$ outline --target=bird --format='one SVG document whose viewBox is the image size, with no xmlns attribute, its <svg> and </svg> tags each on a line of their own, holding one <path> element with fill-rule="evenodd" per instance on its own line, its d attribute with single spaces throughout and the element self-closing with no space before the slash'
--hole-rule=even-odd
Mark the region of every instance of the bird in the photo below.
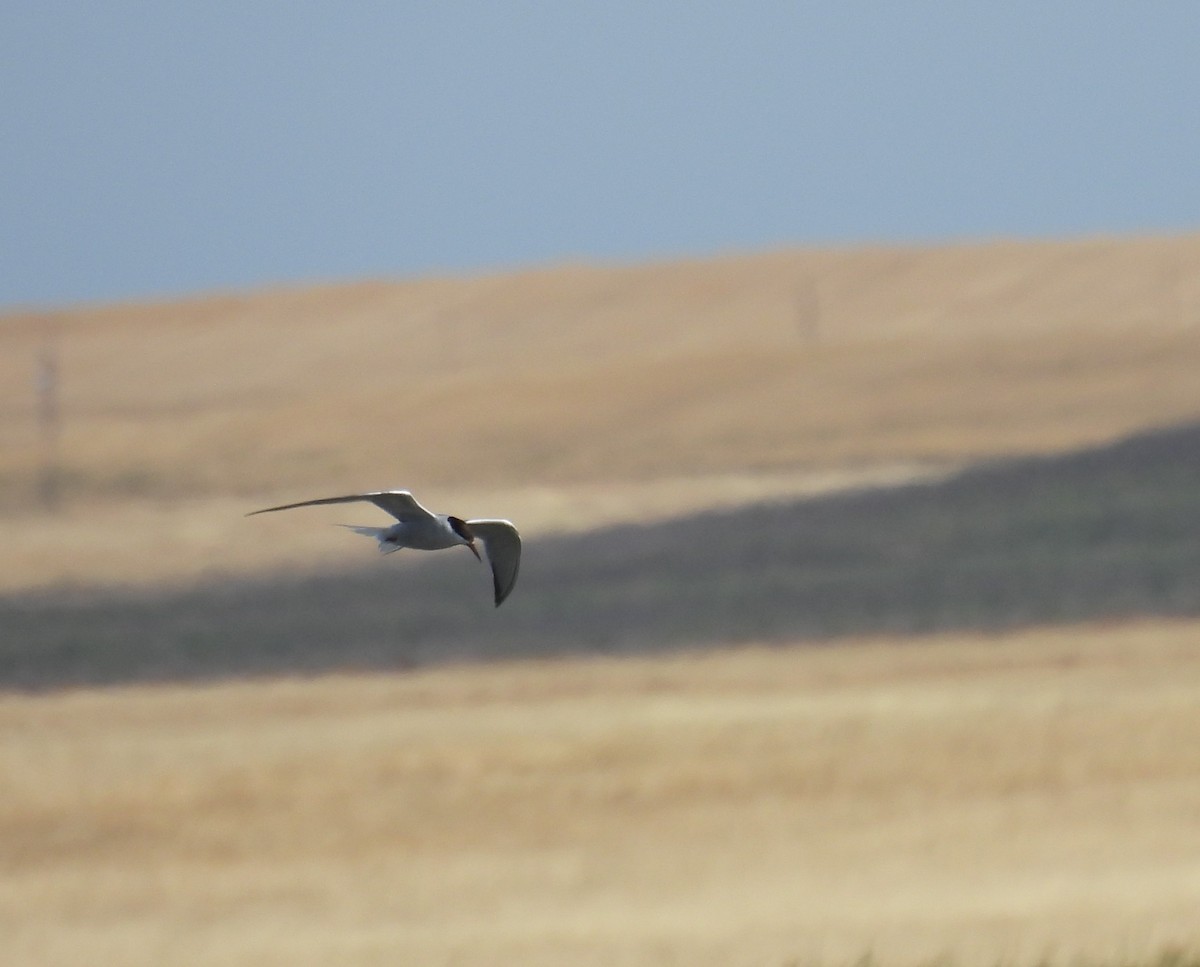
<svg viewBox="0 0 1200 967">
<path fill-rule="evenodd" d="M 341 525 L 358 533 L 377 539 L 381 553 L 391 553 L 401 549 L 436 550 L 464 545 L 482 562 L 477 543 L 482 544 L 492 571 L 495 606 L 499 606 L 510 594 L 517 580 L 522 548 L 519 532 L 510 520 L 498 519 L 464 519 L 451 515 L 437 514 L 425 509 L 408 490 L 390 490 L 321 498 L 276 506 L 250 512 L 246 516 L 310 506 L 360 502 L 372 503 L 395 518 L 399 522 L 387 527 Z"/>
</svg>

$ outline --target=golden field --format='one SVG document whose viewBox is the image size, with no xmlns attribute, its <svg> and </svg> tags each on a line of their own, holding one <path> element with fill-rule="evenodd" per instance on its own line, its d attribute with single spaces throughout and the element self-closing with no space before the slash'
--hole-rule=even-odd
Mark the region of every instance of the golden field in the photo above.
<svg viewBox="0 0 1200 967">
<path fill-rule="evenodd" d="M 0 692 L 0 962 L 7 965 L 840 965 L 869 954 L 881 965 L 1142 964 L 1165 949 L 1200 950 L 1200 621 L 1156 617 L 1008 631 L 866 638 L 854 633 L 832 645 L 736 643 L 669 657 L 571 658 L 431 668 L 408 672 Z M 42 632 L 63 661 L 81 662 L 104 628 L 129 656 L 276 647 L 335 652 L 341 642 L 301 608 L 353 607 L 366 586 L 327 580 L 343 565 L 372 563 L 364 545 L 319 513 L 243 518 L 269 502 L 392 486 L 464 516 L 511 516 L 530 539 L 525 582 L 503 612 L 458 616 L 486 644 L 508 620 L 561 628 L 606 608 L 582 578 L 564 583 L 577 608 L 556 609 L 548 573 L 552 533 L 659 520 L 712 507 L 933 478 L 987 457 L 1056 453 L 1195 418 L 1200 412 L 1200 237 L 805 251 L 629 267 L 560 267 L 492 277 L 326 286 L 0 317 L 0 614 Z M 1163 478 L 1098 497 L 1083 485 L 1087 463 L 1030 513 L 1001 501 L 1005 492 L 1031 501 L 1016 475 L 993 489 L 947 488 L 935 492 L 959 501 L 958 518 L 902 500 L 853 554 L 872 557 L 903 540 L 917 549 L 896 564 L 916 571 L 933 612 L 955 609 L 937 597 L 943 585 L 975 588 L 987 576 L 974 542 L 1025 530 L 1011 567 L 1045 565 L 1056 532 L 1075 542 L 1061 562 L 1110 552 L 1115 570 L 1095 569 L 1123 591 L 1121 568 L 1151 562 L 1129 611 L 1156 601 L 1188 614 L 1191 464 L 1163 461 Z M 32 391 L 38 353 L 59 354 L 61 502 L 52 509 L 36 501 L 38 470 L 45 458 Z M 405 627 L 401 601 L 348 633 L 370 650 L 418 631 Z M 617 599 L 652 613 L 660 598 L 697 585 L 683 571 Z M 642 581 L 621 563 L 623 531 L 606 534 L 601 569 Z M 960 529 L 977 507 L 987 526 L 920 544 L 924 522 Z M 299 628 L 319 640 L 266 644 L 250 632 Z M 320 564 L 327 577 L 270 589 L 274 577 Z M 976 567 L 955 586 L 928 555 Z M 71 604 L 71 588 L 133 587 Z M 818 585 L 853 607 L 858 586 Z M 1109 528 L 1112 513 L 1141 513 L 1136 526 Z M 834 565 L 847 535 L 817 547 Z M 233 590 L 185 599 L 192 585 Z M 736 589 L 738 560 L 720 562 Z"/>
<path fill-rule="evenodd" d="M 7 965 L 217 965 L 768 965 L 849 963 L 868 953 L 880 964 L 912 964 L 943 956 L 953 964 L 1131 962 L 1169 947 L 1200 946 L 1200 624 L 1140 624 L 891 642 L 856 639 L 828 648 L 741 649 L 660 659 L 574 660 L 451 668 L 404 675 L 90 691 L 0 698 L 0 924 Z"/>
<path fill-rule="evenodd" d="M 63 580 L 132 582 L 274 568 L 313 555 L 344 561 L 361 549 L 325 526 L 298 536 L 286 523 L 264 522 L 248 532 L 240 514 L 276 500 L 399 485 L 468 515 L 519 517 L 529 533 L 650 517 L 756 497 L 812 492 L 852 480 L 894 480 L 999 455 L 1055 452 L 1194 417 L 1200 405 L 1200 236 L 831 251 L 799 250 L 643 266 L 565 266 L 490 277 L 364 283 L 11 315 L 0 319 L 0 506 L 6 529 L 0 587 L 15 589 Z M 33 388 L 35 361 L 44 346 L 55 346 L 61 362 L 63 506 L 51 516 L 38 511 L 33 483 L 41 460 Z"/>
</svg>

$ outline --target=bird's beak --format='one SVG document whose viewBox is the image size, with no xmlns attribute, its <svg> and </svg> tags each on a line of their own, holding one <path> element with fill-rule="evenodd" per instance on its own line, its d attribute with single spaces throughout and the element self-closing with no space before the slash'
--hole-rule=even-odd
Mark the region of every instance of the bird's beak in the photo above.
<svg viewBox="0 0 1200 967">
<path fill-rule="evenodd" d="M 482 559 L 473 539 L 465 546 L 467 546 L 476 557 L 476 558 L 482 562 Z"/>
</svg>

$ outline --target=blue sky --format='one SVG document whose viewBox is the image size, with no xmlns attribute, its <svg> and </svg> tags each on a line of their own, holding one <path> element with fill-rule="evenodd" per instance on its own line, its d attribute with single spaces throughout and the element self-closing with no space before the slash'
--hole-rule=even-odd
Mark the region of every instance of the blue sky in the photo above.
<svg viewBox="0 0 1200 967">
<path fill-rule="evenodd" d="M 1189 2 L 817 2 L 617 0 L 602 2 L 204 2 L 43 2 L 6 3 L 0 24 L 0 307 L 46 306 L 328 280 L 475 272 L 573 260 L 626 261 L 805 245 L 1193 231 L 1200 228 L 1200 4 Z"/>
</svg>

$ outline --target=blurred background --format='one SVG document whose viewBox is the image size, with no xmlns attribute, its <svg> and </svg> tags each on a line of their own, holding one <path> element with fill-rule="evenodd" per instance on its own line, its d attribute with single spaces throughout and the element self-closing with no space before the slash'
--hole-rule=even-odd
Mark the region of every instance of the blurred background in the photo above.
<svg viewBox="0 0 1200 967">
<path fill-rule="evenodd" d="M 472 928 L 437 929 L 438 914 L 354 905 L 307 948 L 343 962 L 523 963 L 795 962 L 813 956 L 879 956 L 1109 953 L 1191 947 L 1200 853 L 1187 813 L 1157 811 L 1200 791 L 1167 735 L 1200 737 L 1193 633 L 1200 603 L 1200 184 L 1196 179 L 1199 9 L 1185 3 L 965 5 L 675 4 L 215 4 L 193 9 L 65 2 L 6 11 L 0 37 L 0 522 L 0 711 L 12 726 L 2 769 L 22 794 L 7 813 L 7 921 L 21 927 L 20 963 L 59 963 L 83 946 L 123 963 L 163 963 L 196 942 L 219 963 L 309 962 L 281 941 L 300 909 L 331 910 L 317 885 L 296 908 L 237 864 L 280 871 L 349 798 L 384 812 L 417 781 L 460 797 L 540 768 L 537 789 L 505 785 L 492 803 L 503 814 L 526 795 L 558 819 L 575 794 L 627 846 L 657 828 L 667 801 L 764 819 L 767 839 L 728 850 L 710 871 L 809 903 L 818 884 L 754 865 L 784 841 L 797 850 L 804 809 L 900 780 L 889 772 L 840 786 L 839 759 L 780 765 L 778 740 L 828 681 L 863 687 L 861 656 L 899 648 L 879 689 L 950 664 L 976 696 L 993 695 L 988 642 L 1004 641 L 1033 675 L 1010 738 L 1059 750 L 1032 766 L 1005 745 L 1010 771 L 943 788 L 997 806 L 996 826 L 970 827 L 981 852 L 1034 825 L 1005 795 L 1116 792 L 1098 811 L 1036 813 L 1036 824 L 1091 829 L 1071 858 L 1038 850 L 1009 873 L 1013 893 L 931 920 L 963 883 L 929 872 L 961 817 L 921 828 L 901 854 L 872 852 L 834 823 L 822 878 L 857 896 L 877 887 L 839 877 L 871 855 L 893 864 L 888 895 L 929 895 L 909 909 L 878 898 L 843 923 L 835 911 L 792 932 L 737 908 L 707 942 L 680 939 L 721 905 L 719 887 L 697 900 L 690 866 L 665 886 L 578 828 L 545 867 L 513 817 L 489 831 L 515 851 L 469 880 L 481 893 Z M 332 523 L 381 523 L 370 505 L 243 518 L 273 502 L 402 487 L 439 512 L 512 518 L 527 540 L 520 585 L 496 612 L 486 574 L 467 554 L 386 558 Z M 805 732 L 869 762 L 998 747 L 973 719 L 953 750 L 888 726 L 881 706 L 955 715 L 954 689 L 924 680 L 927 691 L 887 695 Z M 322 860 L 356 881 L 364 842 L 383 856 L 375 887 L 404 891 L 404 857 L 444 848 L 438 870 L 458 869 L 476 822 L 432 801 L 419 816 L 447 822 L 401 843 L 390 826 L 356 814 Z M 1113 867 L 1111 892 L 1054 906 L 1029 885 L 1058 869 L 1094 885 L 1093 861 L 1131 817 L 1158 837 L 1129 847 L 1143 860 L 1173 841 L 1176 866 Z M 617 707 L 660 723 L 658 706 L 634 706 L 662 682 L 691 711 L 677 721 L 698 764 L 681 780 L 672 739 L 643 748 L 608 719 Z M 314 762 L 273 742 L 285 724 L 325 753 L 349 740 L 363 764 L 328 801 L 299 779 Z M 539 889 L 555 882 L 578 904 L 542 921 L 505 918 L 494 897 L 526 895 L 507 873 L 517 858 Z M 540 661 L 584 655 L 563 677 L 592 701 L 586 741 L 537 703 L 558 700 Z M 138 817 L 161 809 L 201 828 L 223 813 L 242 833 L 191 844 Z M 731 676 L 746 707 L 774 709 L 769 734 L 701 700 Z M 539 712 L 502 755 L 486 743 L 496 701 Z M 1119 678 L 1054 679 L 1096 658 L 1146 684 L 1125 709 Z M 297 839 L 263 852 L 242 836 L 282 809 Z M 161 905 L 132 867 L 160 855 L 178 901 Z M 1138 728 L 1162 742 L 1097 766 L 1096 749 Z M 387 713 L 397 696 L 446 711 L 430 731 Z M 98 877 L 126 884 L 126 906 L 96 911 L 82 897 Z M 355 698 L 382 690 L 377 719 L 349 731 Z M 546 763 L 607 772 L 582 794 Z M 52 897 L 62 937 L 26 916 L 36 896 Z M 384 749 L 438 735 L 415 764 Z M 1109 697 L 1076 720 L 1073 685 Z M 628 902 L 642 890 L 669 897 L 666 908 Z M 230 898 L 249 903 L 244 921 L 220 913 Z M 220 890 L 178 857 L 210 863 Z M 216 757 L 180 772 L 187 747 Z M 829 783 L 790 785 L 814 767 Z M 1114 703 L 1128 718 L 1088 718 Z"/>
</svg>

